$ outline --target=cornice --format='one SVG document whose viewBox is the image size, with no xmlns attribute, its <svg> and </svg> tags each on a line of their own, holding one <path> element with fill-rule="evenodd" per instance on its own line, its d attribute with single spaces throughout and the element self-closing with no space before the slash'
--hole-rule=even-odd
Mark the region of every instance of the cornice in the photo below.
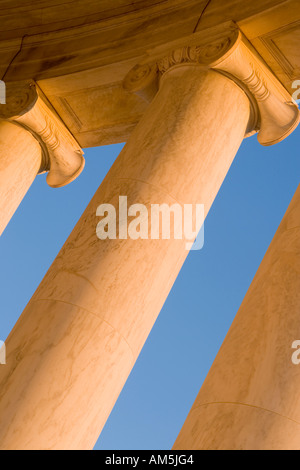
<svg viewBox="0 0 300 470">
<path fill-rule="evenodd" d="M 85 163 L 82 150 L 74 138 L 60 119 L 43 98 L 33 82 L 28 82 L 23 84 L 15 83 L 9 83 L 7 89 L 6 104 L 0 106 L 0 119 L 9 121 L 24 128 L 31 133 L 36 140 L 41 144 L 42 152 L 42 161 L 41 172 L 48 171 L 47 180 L 48 185 L 54 188 L 65 186 L 77 178 L 83 169 Z"/>
</svg>

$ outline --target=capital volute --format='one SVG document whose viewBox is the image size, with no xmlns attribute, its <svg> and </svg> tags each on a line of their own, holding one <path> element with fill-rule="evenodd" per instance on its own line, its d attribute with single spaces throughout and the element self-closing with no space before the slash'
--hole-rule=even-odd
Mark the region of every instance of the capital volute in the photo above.
<svg viewBox="0 0 300 470">
<path fill-rule="evenodd" d="M 24 83 L 8 83 L 6 86 L 6 104 L 0 105 L 0 119 L 8 121 L 22 127 L 32 134 L 35 139 L 40 143 L 42 152 L 42 162 L 40 172 L 48 172 L 47 179 L 47 183 L 52 187 L 61 187 L 71 182 L 78 177 L 84 167 L 84 162 L 83 152 L 79 145 L 75 139 L 37 88 L 34 82 L 28 82 Z"/>
<path fill-rule="evenodd" d="M 149 53 L 149 57 L 141 64 L 132 69 L 124 80 L 124 86 L 127 91 L 137 93 L 150 103 L 159 89 L 160 81 L 171 71 L 178 67 L 189 66 L 199 66 L 206 70 L 213 70 L 229 78 L 242 88 L 249 98 L 251 107 L 251 116 L 247 132 L 248 136 L 258 131 L 258 140 L 263 145 L 273 145 L 283 140 L 294 131 L 300 121 L 300 113 L 297 105 L 284 87 L 267 67 L 235 25 L 230 24 L 226 31 L 214 30 L 200 35 L 193 35 L 186 39 L 186 44 L 170 44 Z"/>
</svg>

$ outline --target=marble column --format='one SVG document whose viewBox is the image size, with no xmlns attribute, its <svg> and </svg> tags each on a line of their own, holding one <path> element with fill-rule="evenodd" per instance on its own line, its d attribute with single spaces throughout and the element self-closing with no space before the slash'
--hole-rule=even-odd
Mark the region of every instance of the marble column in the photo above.
<svg viewBox="0 0 300 470">
<path fill-rule="evenodd" d="M 220 73 L 217 67 L 231 67 L 227 64 L 219 65 L 217 54 L 224 56 L 237 47 L 240 37 L 229 38 L 214 49 L 211 67 L 205 63 L 212 50 L 195 47 L 183 47 L 157 60 L 154 66 L 144 64 L 134 69 L 125 81 L 125 86 L 143 95 L 151 104 L 81 218 L 17 323 L 7 341 L 7 366 L 0 369 L 0 449 L 91 449 L 108 417 L 187 255 L 185 240 L 113 239 L 99 240 L 95 232 L 99 219 L 96 215 L 99 204 L 112 203 L 118 209 L 119 195 L 128 196 L 128 206 L 138 202 L 149 208 L 151 204 L 204 204 L 207 214 L 246 133 L 256 128 L 260 123 L 254 110 L 256 101 L 239 79 L 233 80 L 226 71 Z M 262 131 L 277 129 L 277 136 L 288 132 L 298 117 L 298 108 L 280 103 L 286 115 L 278 125 L 266 117 Z M 159 90 L 155 96 L 156 83 L 159 82 Z"/>
<path fill-rule="evenodd" d="M 300 366 L 293 363 L 292 357 L 295 352 L 292 348 L 294 342 L 300 338 L 300 185 L 272 242 L 203 386 L 177 439 L 174 449 L 225 450 L 300 450 Z"/>
<path fill-rule="evenodd" d="M 33 182 L 41 167 L 42 161 L 42 152 L 40 144 L 32 135 L 29 131 L 10 122 L 0 121 L 0 235 L 1 235 Z"/>
<path fill-rule="evenodd" d="M 59 119 L 39 95 L 34 84 L 27 83 L 9 83 L 6 87 L 6 104 L 0 104 L 0 236 L 23 199 L 38 173 L 49 171 L 47 178 L 48 184 L 53 187 L 60 187 L 74 180 L 83 169 L 84 163 L 81 149 Z"/>
</svg>

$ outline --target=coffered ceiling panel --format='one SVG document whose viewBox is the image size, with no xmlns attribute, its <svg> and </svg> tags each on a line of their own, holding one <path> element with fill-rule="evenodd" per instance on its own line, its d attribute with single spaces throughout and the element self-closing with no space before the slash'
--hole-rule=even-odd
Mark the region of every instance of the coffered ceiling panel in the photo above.
<svg viewBox="0 0 300 470">
<path fill-rule="evenodd" d="M 256 15 L 238 23 L 239 27 L 244 33 L 277 77 L 284 85 L 290 93 L 293 93 L 292 84 L 294 80 L 300 79 L 300 5 L 299 0 L 292 0 L 287 2 L 263 13 Z"/>
</svg>

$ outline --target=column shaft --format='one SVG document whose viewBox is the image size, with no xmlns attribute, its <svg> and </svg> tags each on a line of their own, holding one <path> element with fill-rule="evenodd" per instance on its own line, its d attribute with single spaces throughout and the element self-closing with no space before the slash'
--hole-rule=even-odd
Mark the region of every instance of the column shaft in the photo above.
<svg viewBox="0 0 300 470">
<path fill-rule="evenodd" d="M 41 148 L 38 142 L 28 131 L 21 127 L 9 122 L 2 121 L 0 124 L 0 235 L 1 235 L 33 182 L 41 166 Z"/>
<path fill-rule="evenodd" d="M 117 207 L 119 195 L 128 196 L 128 205 L 135 203 L 145 204 L 148 208 L 152 204 L 195 203 L 204 204 L 207 214 L 244 137 L 250 113 L 249 100 L 241 89 L 229 79 L 213 71 L 203 71 L 200 66 L 186 65 L 171 70 L 164 75 L 160 90 L 86 210 L 7 340 L 7 366 L 0 369 L 0 448 L 8 449 L 92 449 L 109 415 L 187 255 L 184 240 L 99 240 L 96 236 L 96 208 L 103 203 L 111 203 Z"/>
<path fill-rule="evenodd" d="M 300 368 L 292 363 L 292 343 L 300 338 L 300 186 L 274 238 L 227 336 L 185 423 L 174 446 L 175 449 L 224 450 L 300 450 Z"/>
</svg>

